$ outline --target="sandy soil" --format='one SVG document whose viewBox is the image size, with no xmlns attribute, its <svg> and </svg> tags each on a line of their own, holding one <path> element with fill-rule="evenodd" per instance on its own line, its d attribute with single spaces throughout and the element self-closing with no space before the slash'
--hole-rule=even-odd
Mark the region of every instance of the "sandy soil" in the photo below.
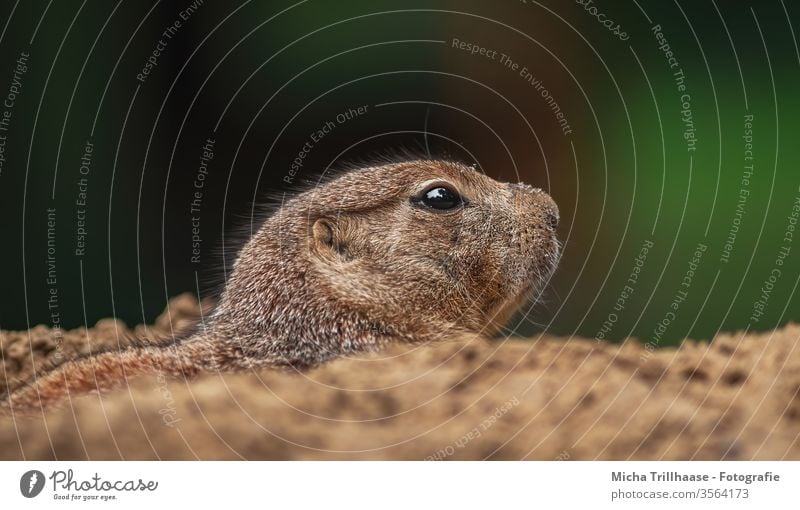
<svg viewBox="0 0 800 510">
<path fill-rule="evenodd" d="M 774 332 L 746 335 L 720 335 L 711 344 L 686 341 L 681 347 L 649 351 L 633 340 L 620 346 L 577 339 L 540 338 L 466 344 L 446 343 L 415 348 L 401 347 L 361 359 L 340 360 L 305 374 L 264 371 L 242 374 L 210 375 L 191 382 L 167 380 L 157 375 L 142 378 L 111 394 L 81 396 L 59 409 L 31 417 L 0 417 L 0 459 L 428 459 L 800 459 L 800 326 L 792 325 Z M 131 331 L 118 321 L 103 319 L 94 328 L 65 332 L 61 341 L 45 326 L 26 332 L 0 332 L 3 359 L 0 392 L 10 380 L 30 376 L 34 367 L 61 352 L 66 357 L 118 341 L 118 335 L 161 335 L 170 332 L 170 318 L 175 329 L 188 328 L 200 311 L 192 297 L 182 296 L 171 301 L 169 317 L 166 313 L 150 328 L 140 326 Z"/>
</svg>

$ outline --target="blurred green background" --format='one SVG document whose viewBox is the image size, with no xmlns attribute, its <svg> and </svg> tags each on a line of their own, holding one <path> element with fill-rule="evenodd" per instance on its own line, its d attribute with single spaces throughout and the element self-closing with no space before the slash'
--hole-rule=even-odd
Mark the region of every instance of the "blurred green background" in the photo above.
<svg viewBox="0 0 800 510">
<path fill-rule="evenodd" d="M 2 222 L 0 329 L 26 329 L 37 324 L 75 328 L 114 315 L 131 324 L 153 320 L 171 296 L 187 291 L 214 296 L 256 203 L 269 193 L 286 190 L 289 167 L 313 131 L 346 110 L 366 105 L 368 112 L 342 123 L 310 149 L 297 178 L 312 178 L 331 166 L 403 148 L 477 162 L 483 171 L 497 179 L 525 181 L 549 190 L 561 207 L 564 256 L 559 270 L 540 301 L 509 325 L 514 334 L 552 333 L 618 339 L 634 335 L 656 347 L 687 337 L 710 338 L 718 331 L 767 330 L 800 318 L 800 248 L 792 235 L 800 205 L 799 104 L 800 57 L 796 39 L 800 9 L 791 2 L 523 1 L 185 2 L 26 2 L 6 0 L 0 4 L 0 97 L 13 100 L 0 106 L 4 163 L 0 167 L 0 215 Z M 191 211 L 201 173 L 202 194 Z"/>
</svg>

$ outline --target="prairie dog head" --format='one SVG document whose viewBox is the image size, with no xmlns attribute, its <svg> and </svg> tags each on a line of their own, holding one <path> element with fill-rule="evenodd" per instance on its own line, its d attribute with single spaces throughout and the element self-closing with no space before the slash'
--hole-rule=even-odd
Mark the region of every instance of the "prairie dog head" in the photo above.
<svg viewBox="0 0 800 510">
<path fill-rule="evenodd" d="M 364 169 L 351 172 L 295 197 L 290 204 L 303 214 L 304 249 L 314 281 L 321 291 L 354 308 L 368 310 L 393 324 L 412 323 L 415 328 L 424 327 L 426 322 L 455 325 L 492 335 L 550 277 L 557 263 L 559 251 L 555 230 L 558 220 L 558 208 L 548 194 L 524 184 L 500 183 L 463 164 L 446 161 L 419 160 Z"/>
</svg>

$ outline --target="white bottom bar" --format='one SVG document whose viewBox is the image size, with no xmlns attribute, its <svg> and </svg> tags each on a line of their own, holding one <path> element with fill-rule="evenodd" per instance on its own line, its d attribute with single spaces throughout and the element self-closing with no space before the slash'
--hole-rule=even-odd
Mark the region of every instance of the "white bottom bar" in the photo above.
<svg viewBox="0 0 800 510">
<path fill-rule="evenodd" d="M 398 509 L 439 507 L 444 508 L 640 508 L 646 505 L 664 509 L 716 507 L 798 509 L 799 462 L 548 462 L 117 462 L 0 462 L 0 493 L 5 509 L 94 507 L 141 510 L 143 504 L 158 507 L 197 505 L 206 508 L 236 505 L 275 508 L 297 508 Z"/>
</svg>

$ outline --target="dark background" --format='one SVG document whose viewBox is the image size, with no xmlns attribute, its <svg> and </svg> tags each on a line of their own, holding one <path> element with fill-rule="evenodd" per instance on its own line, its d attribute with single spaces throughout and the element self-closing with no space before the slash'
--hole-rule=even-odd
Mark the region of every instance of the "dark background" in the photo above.
<svg viewBox="0 0 800 510">
<path fill-rule="evenodd" d="M 367 113 L 340 124 L 311 149 L 296 180 L 316 177 L 327 169 L 404 148 L 476 162 L 492 178 L 527 182 L 548 189 L 562 209 L 560 237 L 566 244 L 562 264 L 543 300 L 510 325 L 518 335 L 547 331 L 594 337 L 614 313 L 604 335 L 615 340 L 633 335 L 661 346 L 687 336 L 707 339 L 720 330 L 768 329 L 799 318 L 800 247 L 783 241 L 793 205 L 800 194 L 797 87 L 800 63 L 795 37 L 800 11 L 791 2 L 597 2 L 589 9 L 573 1 L 440 2 L 195 2 L 196 10 L 168 41 L 162 34 L 193 2 L 86 1 L 82 2 L 0 2 L 0 97 L 6 98 L 21 51 L 30 54 L 20 93 L 11 111 L 0 184 L 0 216 L 2 223 L 0 329 L 26 329 L 39 323 L 74 328 L 114 315 L 130 324 L 153 320 L 171 296 L 187 291 L 213 296 L 224 266 L 253 210 L 265 194 L 284 191 L 289 168 L 311 133 L 342 112 L 367 104 Z M 681 96 L 652 28 L 658 24 L 685 73 L 697 150 L 687 151 Z M 215 141 L 199 212 L 200 263 L 192 263 L 192 200 L 203 147 L 209 137 Z M 81 158 L 88 140 L 94 145 L 87 188 L 85 255 L 75 256 Z M 565 136 L 542 93 L 499 61 L 501 52 L 531 71 L 558 104 L 572 128 Z M 655 332 L 670 310 L 697 245 L 708 246 L 683 301 L 659 334 Z M 620 310 L 614 308 L 644 242 L 654 243 L 638 282 Z M 753 115 L 754 175 L 743 185 L 744 115 Z M 48 280 L 48 208 L 55 208 L 55 280 Z M 721 260 L 744 188 L 747 193 L 728 263 Z M 498 52 L 495 60 L 452 47 L 454 37 Z M 136 79 L 161 38 L 167 44 L 144 83 Z M 594 15 L 601 12 L 629 35 L 623 42 Z M 756 300 L 765 302 L 763 317 L 751 320 Z M 766 294 L 763 284 L 778 267 L 781 271 Z M 775 265 L 782 246 L 790 249 L 783 265 Z"/>
</svg>

